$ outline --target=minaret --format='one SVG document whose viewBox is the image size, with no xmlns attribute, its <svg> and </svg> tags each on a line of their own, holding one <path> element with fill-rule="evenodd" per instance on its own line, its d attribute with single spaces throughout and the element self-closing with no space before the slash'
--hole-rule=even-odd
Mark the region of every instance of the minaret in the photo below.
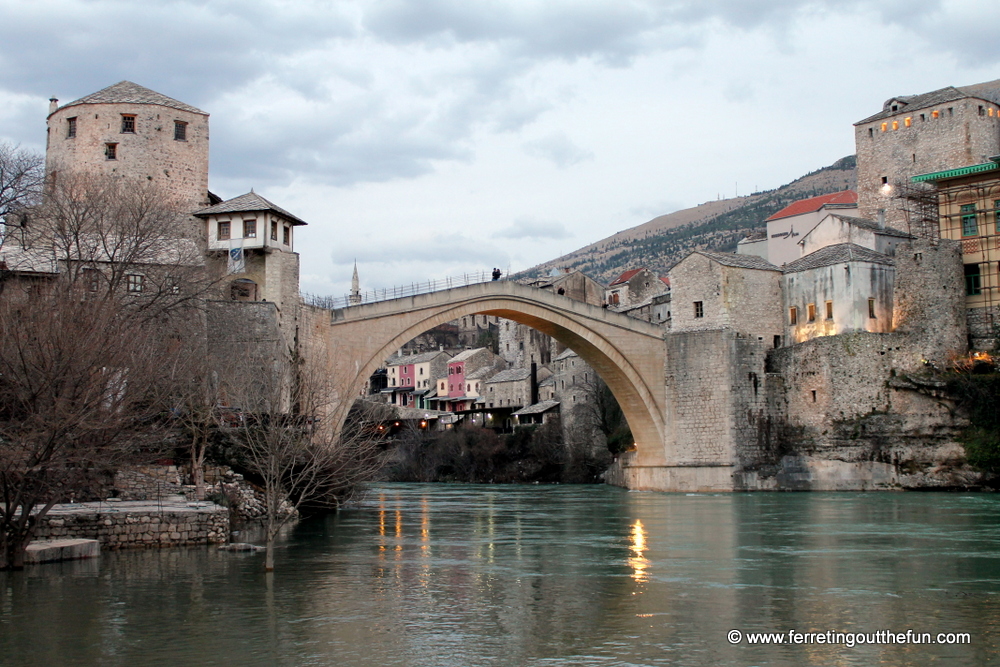
<svg viewBox="0 0 1000 667">
<path fill-rule="evenodd" d="M 360 292 L 358 271 L 356 262 L 355 262 L 352 280 L 352 285 L 349 300 L 350 304 L 357 305 L 361 303 L 361 296 Z"/>
</svg>

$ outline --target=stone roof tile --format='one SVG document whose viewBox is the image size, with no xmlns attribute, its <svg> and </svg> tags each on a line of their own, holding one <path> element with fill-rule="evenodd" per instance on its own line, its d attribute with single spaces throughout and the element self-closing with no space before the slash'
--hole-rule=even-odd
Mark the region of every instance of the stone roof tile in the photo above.
<svg viewBox="0 0 1000 667">
<path fill-rule="evenodd" d="M 487 384 L 499 383 L 499 382 L 522 381 L 528 379 L 530 376 L 530 370 L 526 368 L 512 368 L 500 372 L 488 379 Z"/>
<path fill-rule="evenodd" d="M 153 104 L 207 116 L 210 115 L 199 109 L 129 81 L 123 81 L 64 105 L 60 109 L 72 106 L 86 104 Z"/>
<path fill-rule="evenodd" d="M 754 255 L 744 255 L 733 253 L 726 253 L 702 251 L 694 251 L 700 254 L 726 266 L 738 268 L 744 268 L 762 270 L 781 271 L 781 269 L 762 258 Z"/>
<path fill-rule="evenodd" d="M 854 261 L 860 261 L 894 266 L 894 260 L 886 255 L 852 243 L 845 243 L 827 246 L 785 265 L 782 271 L 787 274 Z"/>
<path fill-rule="evenodd" d="M 193 213 L 196 217 L 206 217 L 217 214 L 264 211 L 272 211 L 291 221 L 295 225 L 306 225 L 306 222 L 251 191 L 250 192 Z"/>
</svg>

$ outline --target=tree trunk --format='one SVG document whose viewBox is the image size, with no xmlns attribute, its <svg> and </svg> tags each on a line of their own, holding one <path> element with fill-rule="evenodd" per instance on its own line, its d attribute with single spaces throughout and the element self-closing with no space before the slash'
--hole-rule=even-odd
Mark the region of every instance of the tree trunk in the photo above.
<svg viewBox="0 0 1000 667">
<path fill-rule="evenodd" d="M 277 531 L 277 521 L 273 515 L 272 506 L 269 500 L 268 505 L 268 516 L 266 522 L 266 541 L 265 564 L 265 572 L 274 572 L 274 544 Z"/>
</svg>

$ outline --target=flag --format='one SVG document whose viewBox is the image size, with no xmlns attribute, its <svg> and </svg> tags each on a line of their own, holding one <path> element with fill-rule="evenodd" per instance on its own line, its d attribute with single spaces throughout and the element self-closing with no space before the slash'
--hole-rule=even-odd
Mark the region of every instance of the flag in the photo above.
<svg viewBox="0 0 1000 667">
<path fill-rule="evenodd" d="M 246 272 L 244 254 L 242 244 L 243 238 L 239 239 L 231 239 L 229 252 L 227 272 L 230 274 L 240 274 Z"/>
</svg>

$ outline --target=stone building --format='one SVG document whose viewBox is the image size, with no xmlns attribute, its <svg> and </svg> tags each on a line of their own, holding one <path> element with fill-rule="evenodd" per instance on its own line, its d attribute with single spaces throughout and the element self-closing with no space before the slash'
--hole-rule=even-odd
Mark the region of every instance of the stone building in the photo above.
<svg viewBox="0 0 1000 667">
<path fill-rule="evenodd" d="M 447 352 L 434 350 L 434 351 L 411 355 L 398 355 L 389 359 L 386 364 L 387 376 L 387 387 L 381 392 L 390 404 L 406 407 L 429 408 L 431 399 L 437 397 L 438 379 L 446 376 L 450 357 Z"/>
<path fill-rule="evenodd" d="M 935 198 L 940 237 L 961 242 L 967 323 L 972 348 L 986 351 L 995 347 L 1000 336 L 1000 156 L 995 156 L 986 162 L 912 177 L 914 182 L 936 186 L 931 195 Z"/>
<path fill-rule="evenodd" d="M 892 97 L 885 102 L 882 111 L 855 123 L 859 213 L 862 218 L 883 219 L 888 224 L 921 236 L 937 234 L 936 228 L 911 227 L 901 200 L 894 195 L 916 175 L 943 171 L 985 162 L 991 156 L 1000 154 L 1000 79 L 969 86 L 951 86 L 927 93 Z"/>
</svg>

